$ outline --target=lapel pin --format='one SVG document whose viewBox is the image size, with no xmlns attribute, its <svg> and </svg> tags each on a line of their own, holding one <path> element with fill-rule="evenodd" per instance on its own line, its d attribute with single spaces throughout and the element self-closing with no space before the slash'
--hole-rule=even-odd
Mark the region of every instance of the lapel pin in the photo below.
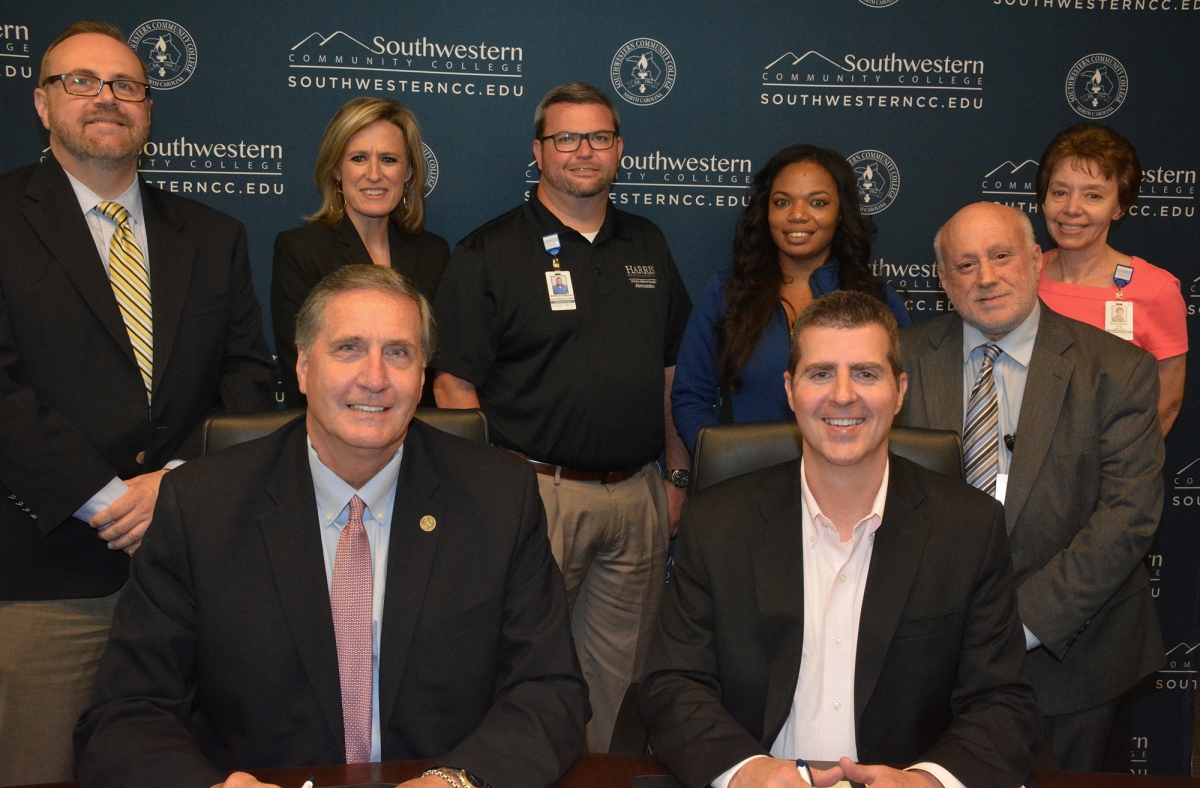
<svg viewBox="0 0 1200 788">
<path fill-rule="evenodd" d="M 421 529 L 426 532 L 432 532 L 436 527 L 437 523 L 436 518 L 431 515 L 426 515 L 421 518 L 419 525 Z"/>
</svg>

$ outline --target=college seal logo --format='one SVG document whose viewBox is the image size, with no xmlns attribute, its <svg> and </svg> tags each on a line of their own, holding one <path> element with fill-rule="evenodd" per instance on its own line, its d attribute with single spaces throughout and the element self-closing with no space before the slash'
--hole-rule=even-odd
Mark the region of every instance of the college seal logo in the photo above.
<svg viewBox="0 0 1200 788">
<path fill-rule="evenodd" d="M 871 7 L 880 8 L 890 6 L 895 4 L 900 0 L 859 0 L 860 3 L 866 6 Z"/>
<path fill-rule="evenodd" d="M 1128 75 L 1123 65 L 1115 58 L 1107 54 L 1095 53 L 1076 61 L 1066 79 L 1065 90 L 1068 103 L 1077 114 L 1089 119 L 1099 119 L 1114 114 L 1124 102 L 1128 92 Z"/>
<path fill-rule="evenodd" d="M 422 145 L 423 157 L 426 168 L 426 177 L 424 187 L 424 196 L 428 197 L 435 188 L 437 184 L 439 172 L 439 167 L 437 158 L 431 148 L 423 142 Z"/>
<path fill-rule="evenodd" d="M 898 168 L 892 159 L 883 152 L 868 149 L 853 153 L 847 160 L 856 174 L 861 212 L 865 215 L 872 215 L 884 211 L 896 200 L 900 186 L 900 176 Z"/>
<path fill-rule="evenodd" d="M 197 62 L 197 48 L 194 40 L 187 30 L 171 20 L 155 19 L 144 23 L 135 30 L 128 40 L 129 47 L 134 50 L 145 65 L 150 86 L 156 90 L 169 90 L 178 87 L 188 80 L 195 70 Z"/>
<path fill-rule="evenodd" d="M 672 90 L 676 77 L 676 66 L 671 52 L 657 40 L 646 38 L 638 38 L 625 43 L 614 55 L 611 65 L 611 78 L 613 86 L 622 98 L 632 104 L 644 106 L 659 102 Z"/>
</svg>

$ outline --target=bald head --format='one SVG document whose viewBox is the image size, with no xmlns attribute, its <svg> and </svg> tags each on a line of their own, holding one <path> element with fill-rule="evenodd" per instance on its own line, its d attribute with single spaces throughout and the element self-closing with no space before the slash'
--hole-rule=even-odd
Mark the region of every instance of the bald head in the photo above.
<svg viewBox="0 0 1200 788">
<path fill-rule="evenodd" d="M 997 340 L 1015 328 L 1028 317 L 1037 302 L 1037 288 L 1042 266 L 1041 250 L 1037 245 L 1030 222 L 1025 214 L 1009 207 L 989 202 L 971 204 L 957 212 L 938 232 L 933 241 L 940 278 L 949 298 L 964 321 L 978 329 L 990 339 Z"/>
</svg>

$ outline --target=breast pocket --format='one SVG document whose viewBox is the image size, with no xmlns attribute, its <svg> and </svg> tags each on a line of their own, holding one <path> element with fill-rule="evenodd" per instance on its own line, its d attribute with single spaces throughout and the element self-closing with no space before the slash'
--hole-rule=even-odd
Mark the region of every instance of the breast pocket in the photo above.
<svg viewBox="0 0 1200 788">
<path fill-rule="evenodd" d="M 424 628 L 431 642 L 443 643 L 470 634 L 476 629 L 489 622 L 495 622 L 497 629 L 502 616 L 503 594 L 497 594 L 452 617 L 434 623 Z"/>
<path fill-rule="evenodd" d="M 955 610 L 946 613 L 928 617 L 902 619 L 898 624 L 893 637 L 893 641 L 918 639 L 953 633 L 961 629 L 962 621 L 961 611 Z"/>
<path fill-rule="evenodd" d="M 182 319 L 186 320 L 208 316 L 226 310 L 228 303 L 228 297 L 226 293 L 219 293 L 190 301 L 184 311 Z"/>
</svg>

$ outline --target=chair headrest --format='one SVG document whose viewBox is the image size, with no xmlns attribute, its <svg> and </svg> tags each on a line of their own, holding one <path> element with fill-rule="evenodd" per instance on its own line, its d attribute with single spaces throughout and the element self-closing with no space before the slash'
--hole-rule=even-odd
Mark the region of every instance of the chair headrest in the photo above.
<svg viewBox="0 0 1200 788">
<path fill-rule="evenodd" d="M 763 422 L 759 423 L 729 424 L 702 427 L 697 439 L 690 492 L 697 492 L 725 480 L 763 468 L 793 460 L 801 455 L 802 441 L 798 425 L 792 422 Z M 961 443 L 958 432 L 895 426 L 891 429 L 888 450 L 926 468 L 962 480 Z"/>
</svg>

